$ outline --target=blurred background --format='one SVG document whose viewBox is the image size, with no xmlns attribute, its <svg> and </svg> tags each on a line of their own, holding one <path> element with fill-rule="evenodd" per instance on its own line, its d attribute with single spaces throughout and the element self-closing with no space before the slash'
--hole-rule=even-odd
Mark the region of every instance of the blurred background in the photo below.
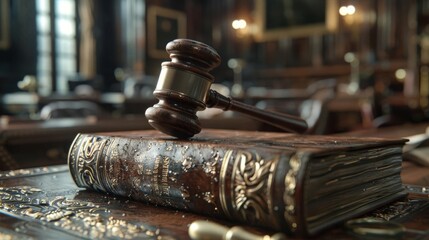
<svg viewBox="0 0 429 240">
<path fill-rule="evenodd" d="M 68 148 L 75 135 L 80 132 L 114 131 L 150 129 L 144 116 L 145 109 L 157 102 L 152 95 L 159 74 L 161 62 L 170 61 L 164 47 L 168 42 L 177 38 L 188 38 L 203 42 L 215 48 L 223 59 L 221 65 L 211 72 L 216 78 L 213 88 L 224 94 L 262 109 L 283 112 L 303 117 L 310 127 L 307 134 L 334 134 L 366 129 L 378 129 L 383 127 L 425 123 L 428 119 L 429 89 L 429 0 L 368 0 L 364 1 L 342 0 L 228 0 L 19 0 L 0 0 L 0 169 L 12 169 L 42 165 L 65 163 Z M 281 131 L 270 126 L 252 120 L 239 114 L 208 109 L 199 113 L 203 127 L 265 131 Z"/>
</svg>

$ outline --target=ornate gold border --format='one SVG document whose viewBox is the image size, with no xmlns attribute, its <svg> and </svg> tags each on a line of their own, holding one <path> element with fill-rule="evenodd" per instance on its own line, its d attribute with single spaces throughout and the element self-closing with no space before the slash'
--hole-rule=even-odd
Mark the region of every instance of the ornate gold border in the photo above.
<svg viewBox="0 0 429 240">
<path fill-rule="evenodd" d="M 89 187 L 96 190 L 107 191 L 103 182 L 103 178 L 99 175 L 104 173 L 99 171 L 100 157 L 105 149 L 109 144 L 110 140 L 105 138 L 100 138 L 92 136 L 78 135 L 72 145 L 73 146 L 69 154 L 69 167 L 72 175 L 76 183 L 80 187 Z"/>
<path fill-rule="evenodd" d="M 225 154 L 224 158 L 223 158 L 220 172 L 219 185 L 220 190 L 219 192 L 220 196 L 220 201 L 222 209 L 225 215 L 230 218 L 232 217 L 228 207 L 228 202 L 226 198 L 227 191 L 226 188 L 226 182 L 229 163 L 229 161 L 231 158 L 233 151 L 234 150 L 227 150 Z"/>
<path fill-rule="evenodd" d="M 71 199 L 64 196 L 52 196 L 48 197 L 46 192 L 40 189 L 30 186 L 18 186 L 16 187 L 0 187 L 0 212 L 14 215 L 24 219 L 31 218 L 37 225 L 29 224 L 33 221 L 23 221 L 19 224 L 15 224 L 15 233 L 12 237 L 21 239 L 22 236 L 25 240 L 26 233 L 31 226 L 44 226 L 41 231 L 49 231 L 50 228 L 63 230 L 65 234 L 70 234 L 70 237 L 78 239 L 173 239 L 167 235 L 160 235 L 159 231 L 154 227 L 141 222 L 120 218 L 111 213 L 109 209 L 99 206 L 92 202 L 75 199 Z M 10 232 L 3 233 L 4 229 L 0 230 L 0 238 L 9 236 Z"/>
<path fill-rule="evenodd" d="M 298 176 L 303 164 L 302 153 L 297 153 L 290 157 L 289 163 L 289 167 L 284 180 L 285 186 L 284 194 L 283 195 L 283 199 L 285 207 L 284 213 L 284 217 L 291 231 L 294 232 L 298 229 L 297 217 L 297 213 L 295 197 L 296 189 L 299 181 Z"/>
<path fill-rule="evenodd" d="M 279 220 L 275 213 L 275 208 L 273 205 L 273 186 L 274 176 L 281 155 L 274 155 L 267 159 L 255 152 L 242 150 L 238 151 L 228 150 L 225 154 L 222 164 L 220 174 L 220 199 L 222 210 L 228 217 L 252 224 L 258 223 L 267 226 L 280 226 Z M 227 201 L 227 196 L 230 196 L 231 200 Z"/>
</svg>

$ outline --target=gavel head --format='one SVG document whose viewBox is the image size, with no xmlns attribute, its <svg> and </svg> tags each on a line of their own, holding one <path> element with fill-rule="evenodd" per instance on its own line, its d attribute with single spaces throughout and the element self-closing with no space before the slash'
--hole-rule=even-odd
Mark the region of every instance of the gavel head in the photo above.
<svg viewBox="0 0 429 240">
<path fill-rule="evenodd" d="M 189 138 L 201 131 L 201 125 L 195 112 L 205 110 L 209 89 L 215 78 L 208 72 L 220 64 L 220 56 L 214 49 L 207 45 L 193 40 L 185 39 L 177 39 L 167 44 L 166 49 L 171 59 L 171 62 L 163 62 L 160 74 L 154 95 L 160 101 L 146 110 L 145 114 L 148 121 L 151 126 L 166 134 L 179 138 Z"/>
</svg>

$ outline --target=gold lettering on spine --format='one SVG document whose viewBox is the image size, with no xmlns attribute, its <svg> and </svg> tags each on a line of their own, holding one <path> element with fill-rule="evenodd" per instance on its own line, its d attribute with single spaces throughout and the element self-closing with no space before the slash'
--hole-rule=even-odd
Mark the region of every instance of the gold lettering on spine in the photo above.
<svg viewBox="0 0 429 240">
<path fill-rule="evenodd" d="M 151 187 L 154 194 L 158 196 L 169 196 L 170 192 L 169 175 L 169 170 L 170 158 L 168 157 L 158 155 L 155 159 L 153 168 L 151 174 L 151 180 L 152 184 Z"/>
<path fill-rule="evenodd" d="M 169 192 L 170 187 L 168 182 L 169 166 L 170 161 L 169 157 L 164 157 L 163 160 L 164 160 L 163 162 L 161 183 L 162 189 L 162 194 L 168 196 L 170 191 Z"/>
<path fill-rule="evenodd" d="M 152 189 L 157 196 L 161 195 L 160 193 L 159 180 L 158 182 L 159 172 L 159 165 L 161 160 L 161 156 L 158 156 L 155 158 L 154 165 L 152 172 Z"/>
</svg>

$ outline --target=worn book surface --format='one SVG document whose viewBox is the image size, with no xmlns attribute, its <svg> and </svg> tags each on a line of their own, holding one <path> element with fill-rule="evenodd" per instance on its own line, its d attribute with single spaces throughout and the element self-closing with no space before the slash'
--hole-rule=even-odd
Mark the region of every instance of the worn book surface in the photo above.
<svg viewBox="0 0 429 240">
<path fill-rule="evenodd" d="M 78 134 L 70 148 L 68 162 L 71 174 L 78 186 L 88 188 L 158 205 L 181 209 L 293 234 L 306 235 L 313 235 L 337 223 L 362 214 L 404 196 L 404 192 L 400 177 L 403 140 L 392 140 L 372 138 L 358 138 L 258 132 L 211 130 L 206 130 L 191 140 L 178 140 L 154 131 L 145 131 L 87 134 Z"/>
</svg>

